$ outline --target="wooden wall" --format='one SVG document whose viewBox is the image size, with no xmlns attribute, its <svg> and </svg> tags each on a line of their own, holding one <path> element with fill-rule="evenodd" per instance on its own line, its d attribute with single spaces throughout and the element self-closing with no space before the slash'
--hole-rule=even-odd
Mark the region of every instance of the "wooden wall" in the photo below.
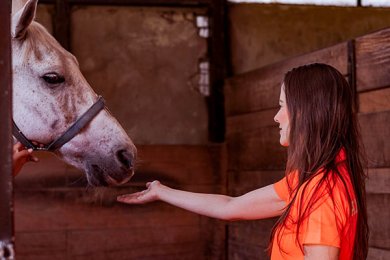
<svg viewBox="0 0 390 260">
<path fill-rule="evenodd" d="M 225 223 L 200 216 L 160 202 L 139 206 L 119 204 L 115 200 L 117 195 L 144 189 L 146 181 L 157 179 L 172 187 L 201 192 L 224 192 L 223 160 L 224 148 L 220 146 L 139 146 L 140 165 L 132 182 L 127 186 L 116 188 L 85 189 L 85 182 L 80 181 L 81 173 L 57 160 L 50 158 L 45 154 L 40 154 L 41 163 L 36 165 L 28 165 L 16 180 L 15 201 L 16 255 L 19 260 L 38 259 L 116 259 L 220 259 L 224 258 Z"/>
<path fill-rule="evenodd" d="M 349 63 L 353 49 L 346 42 L 324 49 L 293 58 L 246 73 L 227 80 L 225 88 L 226 100 L 227 131 L 228 173 L 228 191 L 234 195 L 240 195 L 250 190 L 270 184 L 280 179 L 283 175 L 286 159 L 286 150 L 280 146 L 278 126 L 274 123 L 273 118 L 277 111 L 281 82 L 285 72 L 294 67 L 309 63 L 318 62 L 327 63 L 335 67 L 345 76 L 349 78 L 353 68 L 356 68 L 356 88 L 358 93 L 359 107 L 359 120 L 361 125 L 363 140 L 369 160 L 369 180 L 367 184 L 368 199 L 369 224 L 371 229 L 369 259 L 390 259 L 390 212 L 388 204 L 390 197 L 390 125 L 390 44 L 390 28 L 355 39 L 355 48 L 356 64 Z M 270 231 L 275 220 L 270 220 L 233 223 L 229 225 L 228 234 L 228 259 L 260 259 L 268 259 L 265 250 L 268 244 Z"/>
</svg>

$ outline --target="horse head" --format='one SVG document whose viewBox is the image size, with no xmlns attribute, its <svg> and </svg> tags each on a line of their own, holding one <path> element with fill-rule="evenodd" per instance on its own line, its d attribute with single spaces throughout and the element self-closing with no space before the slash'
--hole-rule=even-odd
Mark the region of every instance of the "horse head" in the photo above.
<svg viewBox="0 0 390 260">
<path fill-rule="evenodd" d="M 92 89 L 80 71 L 76 58 L 62 47 L 47 31 L 43 26 L 34 21 L 37 5 L 37 0 L 28 0 L 21 9 L 12 15 L 12 26 L 11 30 L 13 73 L 13 118 L 15 123 L 28 139 L 44 144 L 48 144 L 62 135 L 98 100 L 98 96 Z M 104 106 L 96 114 L 74 137 L 54 151 L 64 161 L 84 171 L 87 177 L 89 184 L 93 186 L 121 184 L 128 181 L 134 173 L 134 163 L 136 156 L 136 148 L 124 130 Z"/>
</svg>

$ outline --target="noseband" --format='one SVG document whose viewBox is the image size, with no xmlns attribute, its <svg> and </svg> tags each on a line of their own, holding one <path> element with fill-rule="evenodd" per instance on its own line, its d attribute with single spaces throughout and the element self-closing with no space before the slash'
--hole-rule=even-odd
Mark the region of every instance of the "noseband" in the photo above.
<svg viewBox="0 0 390 260">
<path fill-rule="evenodd" d="M 50 143 L 42 147 L 34 144 L 23 134 L 16 124 L 13 119 L 13 136 L 27 148 L 30 149 L 44 151 L 54 151 L 60 148 L 69 141 L 75 136 L 105 107 L 105 101 L 100 95 L 98 99 L 81 117 L 80 117 L 59 137 Z"/>
</svg>

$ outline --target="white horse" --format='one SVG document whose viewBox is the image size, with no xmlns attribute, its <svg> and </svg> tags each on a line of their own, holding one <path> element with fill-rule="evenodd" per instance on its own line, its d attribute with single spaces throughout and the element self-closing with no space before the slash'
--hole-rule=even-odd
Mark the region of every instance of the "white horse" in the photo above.
<svg viewBox="0 0 390 260">
<path fill-rule="evenodd" d="M 98 100 L 101 107 L 80 126 L 80 131 L 74 136 L 69 137 L 62 143 L 51 149 L 64 161 L 84 171 L 91 186 L 106 185 L 117 185 L 128 181 L 134 173 L 133 167 L 136 156 L 136 148 L 121 126 L 104 107 L 104 103 L 100 100 L 80 72 L 78 63 L 75 57 L 63 48 L 59 44 L 47 31 L 43 26 L 34 21 L 37 5 L 37 0 L 28 0 L 20 9 L 12 15 L 12 27 L 13 99 L 13 120 L 27 139 L 43 144 L 48 145 L 61 136 Z M 13 2 L 13 9 L 17 8 L 18 2 Z"/>
</svg>

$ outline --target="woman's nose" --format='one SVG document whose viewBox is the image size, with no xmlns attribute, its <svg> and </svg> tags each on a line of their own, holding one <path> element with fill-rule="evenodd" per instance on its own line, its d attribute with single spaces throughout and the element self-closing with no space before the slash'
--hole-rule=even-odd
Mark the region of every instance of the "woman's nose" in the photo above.
<svg viewBox="0 0 390 260">
<path fill-rule="evenodd" d="M 273 117 L 275 118 L 273 118 L 276 123 L 279 123 L 278 118 L 278 114 L 280 113 L 278 113 Z"/>
</svg>

